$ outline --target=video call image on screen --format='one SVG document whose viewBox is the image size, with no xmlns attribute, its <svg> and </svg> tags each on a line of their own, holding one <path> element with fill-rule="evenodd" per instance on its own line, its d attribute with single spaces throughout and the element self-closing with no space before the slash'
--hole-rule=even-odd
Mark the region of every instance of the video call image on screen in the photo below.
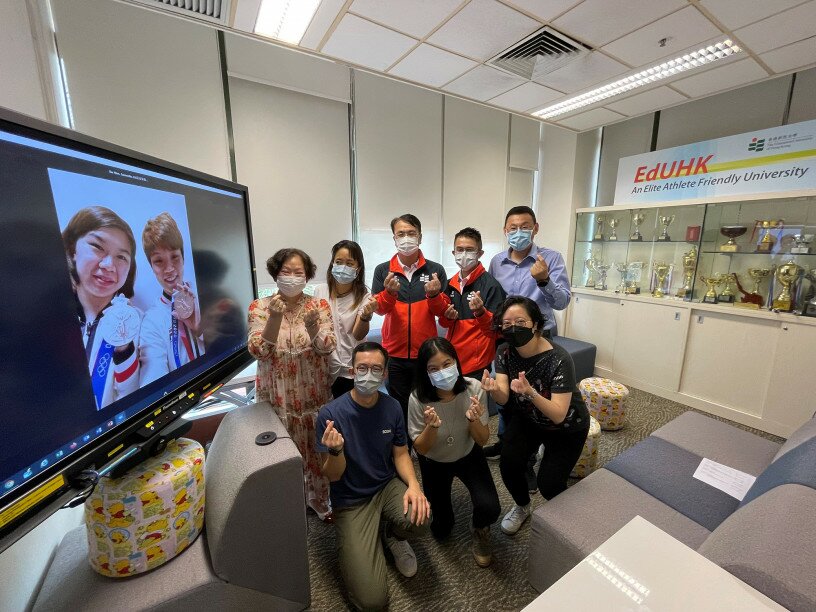
<svg viewBox="0 0 816 612">
<path fill-rule="evenodd" d="M 0 213 L 0 269 L 2 320 L 0 327 L 0 380 L 5 392 L 0 417 L 0 498 L 129 418 L 246 345 L 246 308 L 254 296 L 244 193 L 128 160 L 128 164 L 100 151 L 22 129 L 5 131 L 0 121 L 0 192 L 4 201 Z"/>
</svg>

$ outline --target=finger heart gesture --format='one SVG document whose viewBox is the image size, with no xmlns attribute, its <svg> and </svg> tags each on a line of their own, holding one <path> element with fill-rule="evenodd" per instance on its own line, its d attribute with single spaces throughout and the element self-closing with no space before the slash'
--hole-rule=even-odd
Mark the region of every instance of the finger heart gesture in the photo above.
<svg viewBox="0 0 816 612">
<path fill-rule="evenodd" d="M 458 319 L 459 315 L 458 311 L 457 311 L 451 303 L 444 312 L 445 317 L 450 320 L 454 320 Z"/>
<path fill-rule="evenodd" d="M 526 378 L 525 372 L 519 372 L 518 378 L 511 381 L 511 390 L 516 393 L 522 395 L 528 395 L 533 392 L 533 388 L 529 383 Z"/>
<path fill-rule="evenodd" d="M 439 428 L 442 422 L 434 408 L 430 406 L 426 406 L 423 415 L 426 426 L 430 426 L 434 428 Z"/>
<path fill-rule="evenodd" d="M 362 312 L 363 316 L 368 317 L 372 316 L 376 311 L 378 307 L 378 302 L 376 298 L 372 296 L 365 305 Z"/>
<path fill-rule="evenodd" d="M 271 298 L 269 305 L 269 309 L 273 315 L 282 315 L 286 308 L 286 304 L 281 294 L 278 293 Z"/>
<path fill-rule="evenodd" d="M 530 272 L 533 277 L 536 281 L 541 282 L 549 278 L 549 267 L 541 255 L 537 253 L 537 259 L 531 267 Z"/>
<path fill-rule="evenodd" d="M 470 404 L 465 414 L 466 418 L 470 421 L 473 422 L 479 419 L 483 415 L 484 410 L 477 396 L 470 396 Z"/>
<path fill-rule="evenodd" d="M 328 448 L 337 451 L 342 450 L 344 443 L 344 439 L 341 433 L 335 429 L 333 420 L 326 420 L 326 428 L 321 439 L 321 443 Z"/>
<path fill-rule="evenodd" d="M 489 371 L 485 369 L 483 375 L 481 382 L 481 386 L 484 391 L 487 392 L 495 391 L 498 387 L 495 379 L 491 377 Z"/>
<path fill-rule="evenodd" d="M 386 291 L 394 296 L 397 296 L 400 288 L 400 282 L 398 278 L 397 279 L 392 271 L 386 277 L 383 282 L 384 287 Z"/>
<path fill-rule="evenodd" d="M 469 306 L 474 315 L 479 316 L 484 313 L 484 303 L 480 295 L 480 291 L 475 291 L 477 292 L 472 293 L 469 301 Z"/>
<path fill-rule="evenodd" d="M 426 296 L 432 298 L 436 296 L 440 293 L 441 289 L 441 283 L 438 278 L 438 273 L 433 273 L 431 279 L 425 283 L 425 290 Z"/>
</svg>

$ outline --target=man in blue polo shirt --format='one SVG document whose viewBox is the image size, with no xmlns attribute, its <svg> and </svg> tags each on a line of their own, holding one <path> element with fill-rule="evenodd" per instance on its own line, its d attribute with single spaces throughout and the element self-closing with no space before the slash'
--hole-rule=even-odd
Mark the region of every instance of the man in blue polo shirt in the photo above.
<svg viewBox="0 0 816 612">
<path fill-rule="evenodd" d="M 397 569 L 407 578 L 416 574 L 417 566 L 416 557 L 405 537 L 428 534 L 430 506 L 419 485 L 407 447 L 406 429 L 401 406 L 396 400 L 378 391 L 387 374 L 388 354 L 382 346 L 373 342 L 364 342 L 355 347 L 352 353 L 353 389 L 320 409 L 316 425 L 316 440 L 323 473 L 330 481 L 330 493 L 337 536 L 341 571 L 352 603 L 359 609 L 382 609 L 387 603 L 386 569 L 382 545 L 378 542 L 381 519 L 384 519 L 383 540 L 393 555 Z"/>
</svg>

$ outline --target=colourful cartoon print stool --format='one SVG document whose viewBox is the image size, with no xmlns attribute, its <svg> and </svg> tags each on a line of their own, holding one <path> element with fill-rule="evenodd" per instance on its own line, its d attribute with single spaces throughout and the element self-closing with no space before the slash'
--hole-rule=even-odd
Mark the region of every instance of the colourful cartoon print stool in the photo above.
<svg viewBox="0 0 816 612">
<path fill-rule="evenodd" d="M 198 442 L 182 438 L 170 443 L 162 454 L 148 460 L 119 479 L 102 478 L 94 492 L 85 502 L 85 512 L 90 564 L 98 573 L 111 577 L 126 577 L 148 571 L 165 563 L 185 550 L 195 539 L 203 528 L 205 493 L 204 470 L 204 449 Z"/>
<path fill-rule="evenodd" d="M 579 389 L 590 413 L 599 423 L 602 430 L 617 430 L 624 426 L 626 402 L 629 392 L 625 386 L 612 380 L 598 377 L 591 377 L 582 380 L 579 384 Z"/>
<path fill-rule="evenodd" d="M 592 416 L 590 416 L 590 425 L 588 435 L 583 450 L 579 459 L 572 471 L 570 476 L 574 478 L 584 478 L 597 469 L 598 465 L 598 449 L 601 433 L 601 427 L 598 421 Z"/>
</svg>

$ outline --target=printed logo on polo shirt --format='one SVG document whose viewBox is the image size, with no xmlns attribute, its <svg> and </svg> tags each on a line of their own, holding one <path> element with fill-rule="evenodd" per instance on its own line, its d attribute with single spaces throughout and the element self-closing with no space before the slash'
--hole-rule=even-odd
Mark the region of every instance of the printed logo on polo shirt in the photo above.
<svg viewBox="0 0 816 612">
<path fill-rule="evenodd" d="M 431 280 L 430 274 L 422 273 L 419 278 L 420 282 L 427 282 Z"/>
<path fill-rule="evenodd" d="M 385 429 L 381 431 L 383 432 L 381 433 L 386 434 L 391 434 L 392 432 L 392 430 L 390 429 Z"/>
</svg>

